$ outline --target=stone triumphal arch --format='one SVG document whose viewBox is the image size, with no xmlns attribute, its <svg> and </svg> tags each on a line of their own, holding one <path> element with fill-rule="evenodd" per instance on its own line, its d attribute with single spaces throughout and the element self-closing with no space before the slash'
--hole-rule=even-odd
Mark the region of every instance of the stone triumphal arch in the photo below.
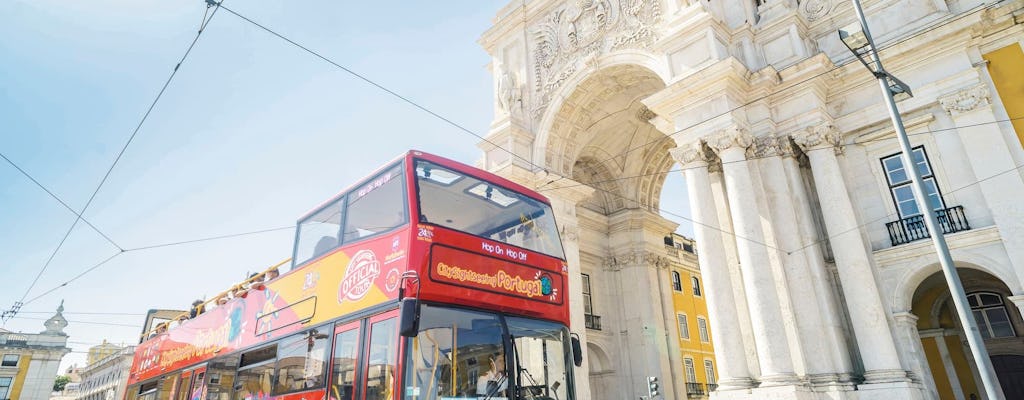
<svg viewBox="0 0 1024 400">
<path fill-rule="evenodd" d="M 663 238 L 678 226 L 659 214 L 662 189 L 669 174 L 684 175 L 715 347 L 718 398 L 883 399 L 939 398 L 913 326 L 907 325 L 917 287 L 931 272 L 908 284 L 900 280 L 922 268 L 889 253 L 904 251 L 884 239 L 886 221 L 870 224 L 886 214 L 888 187 L 879 188 L 876 155 L 894 151 L 881 141 L 892 137 L 871 76 L 852 61 L 834 31 L 853 20 L 850 5 L 833 0 L 532 0 L 507 4 L 480 41 L 493 58 L 495 120 L 482 148 L 482 166 L 544 193 L 554 204 L 571 271 L 573 331 L 586 343 L 586 360 L 575 376 L 580 399 L 635 399 L 646 394 L 646 376 L 660 376 L 664 399 L 689 398 L 679 349 Z M 909 80 L 926 90 L 903 106 L 911 130 L 955 125 L 957 116 L 975 109 L 967 89 L 991 83 L 975 62 L 988 46 L 1012 44 L 1013 32 L 996 30 L 1008 13 L 941 25 L 945 40 L 917 34 L 925 27 L 971 9 L 970 1 L 878 0 L 868 6 L 879 37 L 910 41 L 887 54 L 900 69 L 921 72 Z M 997 258 L 1012 281 L 996 285 L 1009 298 L 1019 298 L 1024 256 L 1008 249 L 1020 239 L 989 232 L 1003 250 Z M 1003 108 L 985 91 L 981 118 L 995 119 Z M 957 138 L 915 139 L 936 154 Z M 989 225 L 1001 226 L 998 206 L 974 213 Z M 963 151 L 942 162 L 980 169 Z M 962 198 L 994 198 L 1000 194 L 981 188 L 967 190 Z M 1024 189 L 1019 174 L 1004 183 L 1009 190 Z M 589 317 L 600 312 L 603 328 L 593 330 Z M 960 40 L 985 34 L 990 44 Z M 1021 157 L 1018 142 L 1003 158 Z M 1012 145 L 1012 126 L 998 133 Z M 586 301 L 579 295 L 587 279 Z"/>
</svg>

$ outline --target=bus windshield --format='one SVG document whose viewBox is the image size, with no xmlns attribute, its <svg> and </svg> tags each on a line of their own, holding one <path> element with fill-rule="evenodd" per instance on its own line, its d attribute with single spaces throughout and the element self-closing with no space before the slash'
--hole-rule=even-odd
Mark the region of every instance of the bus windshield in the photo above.
<svg viewBox="0 0 1024 400">
<path fill-rule="evenodd" d="M 427 161 L 416 160 L 416 171 L 420 210 L 420 221 L 453 229 L 560 258 L 564 257 L 552 211 L 549 205 L 474 177 L 459 173 Z"/>
<path fill-rule="evenodd" d="M 547 399 L 572 400 L 569 379 L 571 357 L 568 332 L 564 326 L 555 323 L 508 316 L 503 319 L 493 313 L 436 306 L 422 305 L 419 335 L 410 339 L 406 354 L 406 394 L 408 398 L 431 400 L 462 398 L 485 399 Z M 502 341 L 506 334 L 511 338 L 511 346 L 506 347 Z"/>
</svg>

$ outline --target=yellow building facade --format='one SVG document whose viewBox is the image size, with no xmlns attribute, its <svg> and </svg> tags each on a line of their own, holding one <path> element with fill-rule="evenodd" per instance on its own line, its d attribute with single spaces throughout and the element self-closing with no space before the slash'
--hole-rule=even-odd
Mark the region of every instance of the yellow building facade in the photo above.
<svg viewBox="0 0 1024 400">
<path fill-rule="evenodd" d="M 60 361 L 71 350 L 67 346 L 67 336 L 62 329 L 68 325 L 62 314 L 63 308 L 61 304 L 56 314 L 45 322 L 46 330 L 39 333 L 27 333 L 13 332 L 0 329 L 0 400 L 47 400 L 52 390 Z"/>
<path fill-rule="evenodd" d="M 671 262 L 670 269 L 672 296 L 680 351 L 683 365 L 681 369 L 686 386 L 685 391 L 687 398 L 704 398 L 717 387 L 716 365 L 707 307 L 704 295 L 704 289 L 693 240 L 674 233 L 666 238 L 666 244 Z"/>
</svg>

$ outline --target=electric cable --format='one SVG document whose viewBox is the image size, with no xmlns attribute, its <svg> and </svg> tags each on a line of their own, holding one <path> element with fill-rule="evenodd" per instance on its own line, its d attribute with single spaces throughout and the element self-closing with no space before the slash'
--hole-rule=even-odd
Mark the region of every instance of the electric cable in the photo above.
<svg viewBox="0 0 1024 400">
<path fill-rule="evenodd" d="M 195 36 L 183 55 L 176 64 L 165 82 L 135 128 L 94 190 L 80 212 L 76 213 L 76 218 L 64 235 L 57 246 L 52 252 L 18 302 L 9 310 L 1 317 L 5 320 L 16 315 L 18 309 L 25 304 L 25 300 L 31 292 L 56 255 L 62 247 L 97 195 L 106 182 L 113 170 L 119 162 L 164 93 L 180 68 L 191 52 L 208 25 L 220 7 L 220 3 L 215 3 L 217 7 L 201 24 Z M 214 3 L 208 3 L 206 12 Z"/>
<path fill-rule="evenodd" d="M 1 152 L 0 153 L 0 158 L 2 158 L 9 164 L 32 182 L 74 215 L 79 218 L 85 223 L 94 231 L 108 241 L 112 245 L 120 250 L 124 249 L 114 241 L 111 238 L 89 221 L 84 218 L 79 212 L 77 212 L 58 196 L 45 186 L 40 183 L 39 181 Z"/>
</svg>

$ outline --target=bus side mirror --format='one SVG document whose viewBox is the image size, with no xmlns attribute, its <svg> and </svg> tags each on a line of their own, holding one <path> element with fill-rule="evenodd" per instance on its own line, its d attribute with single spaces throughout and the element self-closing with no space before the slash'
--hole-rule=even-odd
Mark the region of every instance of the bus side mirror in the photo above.
<svg viewBox="0 0 1024 400">
<path fill-rule="evenodd" d="M 416 337 L 419 331 L 420 313 L 420 304 L 418 299 L 414 298 L 405 298 L 401 300 L 400 309 L 400 314 L 399 331 L 401 336 L 406 337 Z"/>
<path fill-rule="evenodd" d="M 573 361 L 575 366 L 578 367 L 582 366 L 582 361 L 583 357 L 581 345 L 579 338 L 574 335 L 571 338 L 571 343 L 573 354 Z"/>
</svg>

